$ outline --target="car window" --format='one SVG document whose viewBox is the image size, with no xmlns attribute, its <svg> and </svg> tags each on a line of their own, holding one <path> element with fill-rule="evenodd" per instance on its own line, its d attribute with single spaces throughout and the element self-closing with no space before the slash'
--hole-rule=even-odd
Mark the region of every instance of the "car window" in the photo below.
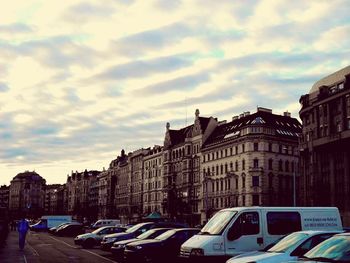
<svg viewBox="0 0 350 263">
<path fill-rule="evenodd" d="M 267 217 L 268 233 L 272 235 L 283 235 L 302 230 L 301 229 L 301 221 L 300 214 L 297 212 L 267 212 Z"/>
<path fill-rule="evenodd" d="M 303 255 L 311 249 L 320 243 L 329 238 L 334 235 L 330 233 L 329 234 L 317 235 L 310 238 L 300 245 L 291 255 L 293 256 L 297 256 L 299 257 Z"/>
</svg>

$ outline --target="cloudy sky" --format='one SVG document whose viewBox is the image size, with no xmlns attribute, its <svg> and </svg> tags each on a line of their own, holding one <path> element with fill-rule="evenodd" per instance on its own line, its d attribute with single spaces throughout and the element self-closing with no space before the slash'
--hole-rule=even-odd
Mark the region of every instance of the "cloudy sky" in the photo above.
<svg viewBox="0 0 350 263">
<path fill-rule="evenodd" d="M 87 1 L 13 0 L 0 7 L 0 184 L 8 184 L 17 173 L 27 170 L 34 170 L 44 177 L 48 183 L 64 183 L 70 170 L 101 169 L 108 166 L 124 147 L 128 151 L 163 143 L 166 122 L 170 121 L 172 129 L 180 128 L 193 121 L 195 109 L 199 109 L 202 116 L 213 116 L 223 120 L 245 111 L 256 112 L 256 106 L 270 107 L 278 115 L 288 110 L 296 117 L 298 113 L 300 96 L 308 92 L 314 82 L 326 75 L 350 64 L 350 5 L 348 0 L 283 1 L 273 0 L 218 1 L 206 0 L 149 0 L 145 1 L 119 0 Z"/>
</svg>

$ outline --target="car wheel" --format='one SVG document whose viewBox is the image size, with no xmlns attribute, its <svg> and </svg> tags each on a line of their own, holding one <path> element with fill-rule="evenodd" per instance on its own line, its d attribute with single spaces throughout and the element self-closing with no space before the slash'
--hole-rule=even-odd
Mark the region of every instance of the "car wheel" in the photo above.
<svg viewBox="0 0 350 263">
<path fill-rule="evenodd" d="M 82 248 L 92 248 L 95 244 L 95 240 L 90 238 L 88 239 L 87 240 L 83 242 L 82 246 L 84 247 Z"/>
</svg>

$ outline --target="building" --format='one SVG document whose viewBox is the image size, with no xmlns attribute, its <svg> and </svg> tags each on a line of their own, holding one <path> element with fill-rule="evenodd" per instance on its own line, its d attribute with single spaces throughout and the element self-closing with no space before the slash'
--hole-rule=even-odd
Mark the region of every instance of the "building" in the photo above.
<svg viewBox="0 0 350 263">
<path fill-rule="evenodd" d="M 9 188 L 10 190 L 9 186 L 3 185 L 1 186 L 0 187 L 0 208 L 3 208 L 8 209 L 9 207 Z"/>
<path fill-rule="evenodd" d="M 175 220 L 185 221 L 192 225 L 199 224 L 201 220 L 200 201 L 201 181 L 200 169 L 201 147 L 217 125 L 217 120 L 212 117 L 200 117 L 198 108 L 195 113 L 195 118 L 194 123 L 179 130 L 170 129 L 170 124 L 167 123 L 164 143 L 163 180 L 164 197 L 163 204 L 163 210 L 166 216 Z"/>
<path fill-rule="evenodd" d="M 90 188 L 91 184 L 95 181 L 97 177 L 101 172 L 94 170 L 89 171 L 85 170 L 84 172 L 72 172 L 70 177 L 68 175 L 66 186 L 67 186 L 68 202 L 68 214 L 74 215 L 78 217 L 78 219 L 89 218 L 96 216 L 92 214 L 89 208 L 89 201 Z"/>
<path fill-rule="evenodd" d="M 58 213 L 58 208 L 57 197 L 58 199 L 57 193 L 58 189 L 62 186 L 59 184 L 53 184 L 51 185 L 46 185 L 45 190 L 44 209 L 44 213 L 47 215 L 54 215 Z"/>
<path fill-rule="evenodd" d="M 116 215 L 120 218 L 122 223 L 128 223 L 129 221 L 131 211 L 129 206 L 130 200 L 130 166 L 128 160 L 130 154 L 126 155 L 123 149 L 120 156 L 118 156 L 117 161 L 118 168 L 117 172 L 117 176 L 115 190 L 115 199 Z"/>
<path fill-rule="evenodd" d="M 300 143 L 301 165 L 301 190 L 303 205 L 314 206 L 335 206 L 340 209 L 344 225 L 350 224 L 350 204 L 349 200 L 350 192 L 350 65 L 321 79 L 314 84 L 308 94 L 301 96 L 300 101 L 301 105 L 301 109 L 299 113 L 303 124 L 303 135 Z"/>
<path fill-rule="evenodd" d="M 27 171 L 18 174 L 11 180 L 9 194 L 9 209 L 11 216 L 15 217 L 19 217 L 23 212 L 29 217 L 35 218 L 39 217 L 43 214 L 44 210 L 44 205 L 45 191 L 46 181 L 38 174 L 34 171 L 32 172 Z"/>
<path fill-rule="evenodd" d="M 232 118 L 232 122 L 220 121 L 207 140 L 205 140 L 201 148 L 201 178 L 202 186 L 200 195 L 201 201 L 202 223 L 206 221 L 211 214 L 222 208 L 240 206 L 292 206 L 295 186 L 298 182 L 298 175 L 297 171 L 299 154 L 298 149 L 298 139 L 301 133 L 301 125 L 297 119 L 293 118 L 287 112 L 282 115 L 273 114 L 271 109 L 259 107 L 256 113 L 245 112 Z"/>
<path fill-rule="evenodd" d="M 144 164 L 143 179 L 143 212 L 144 216 L 146 216 L 153 212 L 157 212 L 161 214 L 162 212 L 163 190 L 163 147 L 158 145 L 157 145 L 152 148 L 149 148 L 149 150 L 143 159 Z"/>
<path fill-rule="evenodd" d="M 116 217 L 116 211 L 114 203 L 115 193 L 116 176 L 118 167 L 118 162 L 115 158 L 110 164 L 108 169 L 103 171 L 98 177 L 98 200 L 99 208 L 98 210 L 99 218 L 104 218 L 104 219 Z"/>
</svg>

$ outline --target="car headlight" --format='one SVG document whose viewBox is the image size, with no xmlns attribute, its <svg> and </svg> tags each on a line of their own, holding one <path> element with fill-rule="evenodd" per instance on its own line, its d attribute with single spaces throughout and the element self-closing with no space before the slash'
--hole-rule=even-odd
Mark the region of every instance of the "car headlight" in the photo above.
<svg viewBox="0 0 350 263">
<path fill-rule="evenodd" d="M 104 241 L 107 243 L 115 242 L 116 240 L 116 238 L 106 238 Z"/>
<path fill-rule="evenodd" d="M 122 248 L 125 248 L 126 245 L 122 244 L 120 244 L 116 247 L 120 249 Z"/>
<path fill-rule="evenodd" d="M 191 256 L 204 256 L 204 250 L 200 248 L 195 248 L 191 250 Z"/>
<path fill-rule="evenodd" d="M 143 247 L 138 245 L 137 247 L 136 245 L 136 249 L 139 250 L 143 248 Z"/>
</svg>

